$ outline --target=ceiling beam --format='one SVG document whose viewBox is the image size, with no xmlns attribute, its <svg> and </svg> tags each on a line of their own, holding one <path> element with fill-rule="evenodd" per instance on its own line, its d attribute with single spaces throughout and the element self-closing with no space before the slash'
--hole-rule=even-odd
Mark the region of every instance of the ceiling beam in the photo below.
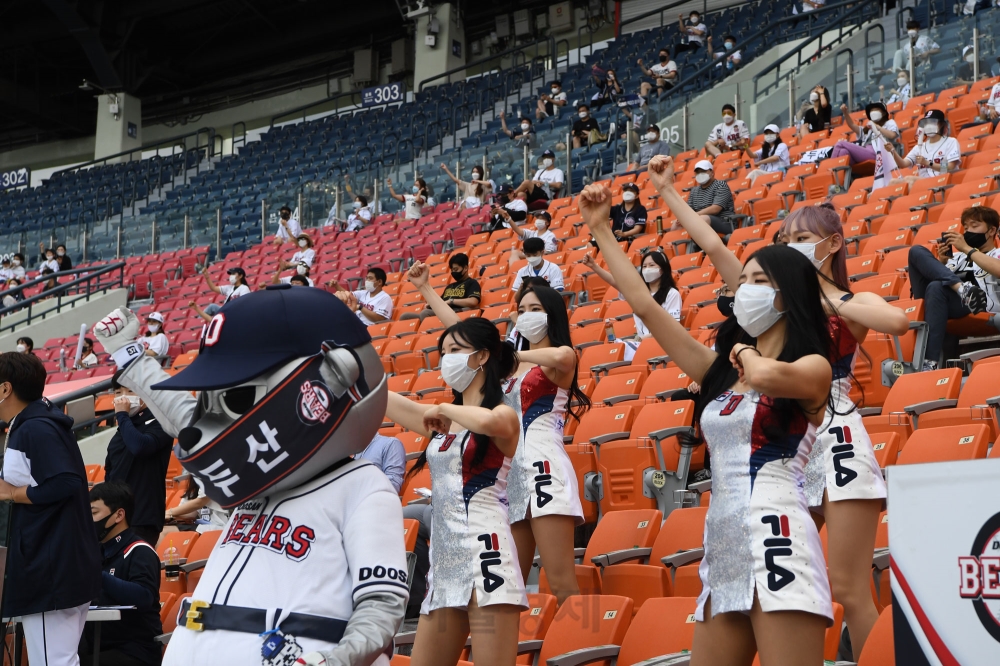
<svg viewBox="0 0 1000 666">
<path fill-rule="evenodd" d="M 76 11 L 64 0 L 42 0 L 45 4 L 56 16 L 77 41 L 87 57 L 99 84 L 104 88 L 113 89 L 122 89 L 122 83 L 109 54 L 101 41 L 97 30 L 92 29 Z"/>
</svg>

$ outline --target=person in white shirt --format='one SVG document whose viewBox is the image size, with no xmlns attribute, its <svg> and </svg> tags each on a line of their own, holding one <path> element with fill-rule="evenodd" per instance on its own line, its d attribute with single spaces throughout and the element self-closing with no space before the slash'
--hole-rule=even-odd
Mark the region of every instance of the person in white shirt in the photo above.
<svg viewBox="0 0 1000 666">
<path fill-rule="evenodd" d="M 777 171 L 785 172 L 790 164 L 789 150 L 781 139 L 779 127 L 773 123 L 764 127 L 764 143 L 759 150 L 753 151 L 747 148 L 745 152 L 754 159 L 756 166 L 754 170 L 747 174 L 752 183 L 761 175 Z"/>
<path fill-rule="evenodd" d="M 13 273 L 13 277 L 20 281 L 24 280 L 26 275 L 26 271 L 24 266 L 25 262 L 24 256 L 20 253 L 15 253 L 11 260 L 11 269 Z"/>
<path fill-rule="evenodd" d="M 292 268 L 304 263 L 311 268 L 313 265 L 315 257 L 314 243 L 309 235 L 305 233 L 301 233 L 297 239 L 297 244 L 299 249 L 295 252 L 290 260 L 280 260 L 280 270 L 284 270 Z"/>
<path fill-rule="evenodd" d="M 558 266 L 544 259 L 545 243 L 541 238 L 529 238 L 524 241 L 523 252 L 528 264 L 518 271 L 511 289 L 516 291 L 520 288 L 523 281 L 530 277 L 539 277 L 545 279 L 554 290 L 561 291 L 565 288 L 562 271 Z M 511 265 L 517 261 L 512 254 L 510 261 Z"/>
<path fill-rule="evenodd" d="M 99 361 L 98 357 L 94 352 L 94 341 L 90 338 L 85 338 L 82 348 L 80 361 L 75 364 L 76 369 L 87 369 L 98 365 Z"/>
<path fill-rule="evenodd" d="M 305 262 L 301 262 L 294 266 L 296 271 L 295 275 L 289 276 L 281 277 L 282 268 L 280 263 L 271 280 L 270 284 L 301 284 L 304 282 L 306 286 L 316 286 L 310 275 L 310 267 Z"/>
<path fill-rule="evenodd" d="M 391 178 L 386 179 L 389 190 L 390 196 L 404 204 L 404 218 L 411 220 L 415 220 L 420 218 L 422 214 L 421 209 L 428 201 L 428 191 L 426 183 L 422 178 L 416 178 L 411 188 L 411 192 L 407 194 L 399 194 L 395 192 Z"/>
<path fill-rule="evenodd" d="M 458 210 L 473 208 L 479 208 L 486 204 L 492 192 L 492 182 L 484 179 L 482 166 L 477 165 L 472 167 L 470 181 L 463 181 L 451 172 L 445 163 L 441 163 L 441 167 L 451 179 L 459 187 L 460 193 L 458 199 L 460 201 Z"/>
<path fill-rule="evenodd" d="M 555 167 L 555 153 L 551 150 L 546 150 L 542 155 L 542 166 L 535 173 L 531 180 L 524 180 L 515 191 L 515 195 L 522 192 L 526 195 L 526 202 L 529 210 L 538 210 L 547 208 L 548 202 L 552 199 L 557 198 L 562 190 L 565 178 L 563 171 Z"/>
<path fill-rule="evenodd" d="M 380 324 L 387 321 L 392 317 L 393 305 L 392 299 L 383 289 L 386 283 L 387 277 L 383 269 L 376 267 L 371 267 L 367 273 L 363 290 L 349 291 L 344 289 L 335 281 L 331 281 L 330 285 L 336 289 L 336 296 L 356 312 L 359 319 L 366 325 Z"/>
<path fill-rule="evenodd" d="M 11 266 L 11 259 L 5 256 L 0 263 L 0 280 L 5 282 L 15 277 L 14 272 Z"/>
<path fill-rule="evenodd" d="M 358 231 L 371 223 L 374 214 L 372 209 L 369 205 L 366 197 L 358 194 L 352 204 L 352 211 L 348 216 L 346 221 L 343 225 L 344 230 L 350 232 Z M 327 227 L 331 224 L 328 220 Z"/>
<path fill-rule="evenodd" d="M 894 158 L 897 167 L 901 169 L 918 166 L 917 176 L 909 176 L 896 180 L 911 183 L 920 178 L 925 178 L 956 171 L 961 167 L 961 151 L 959 143 L 955 138 L 947 136 L 948 125 L 944 113 L 936 108 L 926 112 L 918 124 L 918 134 L 917 145 L 904 157 L 900 157 L 895 151 L 891 144 L 886 144 Z"/>
<path fill-rule="evenodd" d="M 675 48 L 675 53 L 680 53 L 684 51 L 693 51 L 702 47 L 708 30 L 698 11 L 692 11 L 686 24 L 684 14 L 679 14 L 679 25 L 681 36 L 681 41 Z"/>
<path fill-rule="evenodd" d="M 858 137 L 856 142 L 841 140 L 833 148 L 830 157 L 834 158 L 844 155 L 849 155 L 849 164 L 853 165 L 865 161 L 875 160 L 875 150 L 871 142 L 878 133 L 888 143 L 893 142 L 899 135 L 899 129 L 895 121 L 890 118 L 885 104 L 878 102 L 872 102 L 867 105 L 865 110 L 868 121 L 861 126 L 855 123 L 851 117 L 847 105 L 841 105 L 841 112 L 846 124 Z"/>
<path fill-rule="evenodd" d="M 736 38 L 732 35 L 725 35 L 723 45 L 723 50 L 715 51 L 713 47 L 713 41 L 711 36 L 707 37 L 708 52 L 712 54 L 712 59 L 719 61 L 715 67 L 721 67 L 724 65 L 727 71 L 732 71 L 739 67 L 742 62 L 742 54 L 740 50 L 735 50 Z"/>
<path fill-rule="evenodd" d="M 1000 83 L 996 83 L 992 88 L 989 97 L 984 101 L 981 115 L 992 122 L 995 128 L 1000 120 Z"/>
<path fill-rule="evenodd" d="M 146 349 L 146 355 L 154 357 L 163 357 L 167 355 L 169 347 L 169 342 L 164 330 L 164 318 L 162 314 L 154 311 L 149 314 L 147 318 L 147 331 L 144 337 L 140 341 Z"/>
<path fill-rule="evenodd" d="M 802 0 L 802 13 L 806 13 L 814 11 L 821 8 L 826 5 L 826 0 Z M 798 13 L 795 7 L 793 7 L 793 15 Z"/>
<path fill-rule="evenodd" d="M 491 210 L 490 223 L 486 230 L 490 232 L 506 228 L 513 228 L 514 224 L 526 220 L 528 213 L 528 207 L 525 201 L 525 195 L 522 191 L 515 195 L 510 185 L 505 183 L 499 186 L 496 192 L 495 204 Z"/>
<path fill-rule="evenodd" d="M 559 114 L 559 108 L 565 106 L 568 102 L 566 93 L 562 91 L 561 81 L 553 81 L 550 85 L 550 94 L 541 94 L 537 102 L 536 118 L 540 121 L 547 117 L 556 116 Z"/>
<path fill-rule="evenodd" d="M 918 64 L 927 61 L 934 55 L 940 52 L 940 46 L 925 34 L 920 34 L 920 22 L 911 19 L 906 25 L 908 38 L 904 48 L 896 50 L 894 54 L 892 68 L 894 72 L 908 71 L 910 53 L 914 53 L 915 63 Z"/>
<path fill-rule="evenodd" d="M 279 210 L 279 227 L 277 231 L 274 243 L 276 246 L 299 236 L 302 232 L 297 216 L 293 217 L 291 209 L 287 206 L 282 206 Z"/>
<path fill-rule="evenodd" d="M 523 240 L 531 238 L 539 238 L 543 240 L 544 244 L 544 253 L 549 254 L 557 251 L 558 247 L 558 242 L 553 232 L 549 230 L 551 219 L 548 211 L 539 211 L 534 215 L 533 228 L 522 227 L 515 222 L 511 222 L 511 227 L 515 233 Z M 516 248 L 512 250 L 512 255 L 516 255 L 518 260 L 525 258 L 523 254 Z"/>
<path fill-rule="evenodd" d="M 723 122 L 716 125 L 711 132 L 705 144 L 706 152 L 713 157 L 718 157 L 721 153 L 736 150 L 742 150 L 750 141 L 749 131 L 744 121 L 736 119 L 736 111 L 734 106 L 727 103 L 722 108 L 722 116 Z"/>
<path fill-rule="evenodd" d="M 896 81 L 897 87 L 890 91 L 890 97 L 884 100 L 887 105 L 898 102 L 902 104 L 905 109 L 911 95 L 911 90 L 908 73 L 904 70 L 897 73 L 897 77 Z M 885 86 L 879 85 L 880 95 L 884 97 Z"/>
<path fill-rule="evenodd" d="M 640 86 L 640 94 L 643 98 L 647 96 L 655 83 L 658 94 L 662 94 L 666 89 L 671 88 L 678 82 L 679 76 L 678 66 L 675 61 L 671 59 L 669 49 L 661 48 L 658 55 L 659 61 L 647 69 L 641 57 L 637 62 L 644 75 L 653 79 L 653 83 L 644 80 Z"/>
<path fill-rule="evenodd" d="M 41 262 L 38 268 L 39 274 L 41 275 L 43 271 L 47 268 L 54 273 L 59 271 L 59 262 L 56 260 L 54 251 L 51 249 L 46 249 L 44 252 L 44 258 Z"/>
<path fill-rule="evenodd" d="M 189 301 L 189 306 L 203 319 L 207 322 L 211 322 L 212 317 L 225 305 L 230 301 L 250 293 L 245 271 L 240 267 L 233 267 L 227 270 L 228 284 L 224 285 L 216 285 L 209 275 L 207 266 L 202 272 L 209 290 L 224 297 L 222 304 L 215 303 L 208 305 L 203 311 L 194 300 Z"/>
</svg>

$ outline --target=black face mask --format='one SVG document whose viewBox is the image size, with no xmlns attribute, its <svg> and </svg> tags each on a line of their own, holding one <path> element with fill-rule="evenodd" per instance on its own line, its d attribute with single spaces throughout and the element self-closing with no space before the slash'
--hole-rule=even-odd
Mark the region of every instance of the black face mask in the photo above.
<svg viewBox="0 0 1000 666">
<path fill-rule="evenodd" d="M 662 55 L 662 53 L 659 57 L 660 62 L 667 62 L 668 60 L 668 56 L 666 55 Z"/>
<path fill-rule="evenodd" d="M 290 219 L 290 213 L 286 212 L 282 212 L 280 215 L 281 219 L 286 220 Z"/>
<path fill-rule="evenodd" d="M 94 521 L 94 526 L 96 535 L 99 542 L 103 542 L 104 539 L 114 527 L 114 525 L 110 526 L 106 526 L 106 522 L 113 514 Z"/>
<path fill-rule="evenodd" d="M 983 233 L 965 231 L 963 235 L 964 240 L 970 247 L 978 249 L 987 243 L 987 235 Z"/>
<path fill-rule="evenodd" d="M 464 278 L 464 273 L 462 272 L 451 271 L 451 275 L 453 279 L 455 282 L 459 282 L 463 280 Z"/>
<path fill-rule="evenodd" d="M 735 296 L 719 296 L 717 300 L 717 308 L 722 315 L 728 318 L 734 315 L 734 308 Z"/>
</svg>

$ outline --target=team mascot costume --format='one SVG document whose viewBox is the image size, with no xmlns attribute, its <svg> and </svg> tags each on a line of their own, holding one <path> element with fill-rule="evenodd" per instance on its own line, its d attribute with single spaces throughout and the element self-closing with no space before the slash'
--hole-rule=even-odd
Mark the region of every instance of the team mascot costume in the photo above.
<svg viewBox="0 0 1000 666">
<path fill-rule="evenodd" d="M 128 308 L 118 309 L 95 325 L 94 332 L 122 370 L 119 381 L 147 404 L 166 431 L 177 438 L 176 456 L 213 501 L 233 512 L 190 599 L 184 601 L 163 662 L 164 666 L 284 665 L 388 666 L 393 636 L 403 618 L 408 592 L 400 500 L 384 474 L 370 463 L 350 458 L 368 445 L 386 414 L 387 388 L 382 365 L 365 326 L 337 297 L 318 289 L 277 285 L 226 303 L 206 328 L 200 353 L 191 365 L 171 378 L 136 340 L 140 322 Z"/>
</svg>

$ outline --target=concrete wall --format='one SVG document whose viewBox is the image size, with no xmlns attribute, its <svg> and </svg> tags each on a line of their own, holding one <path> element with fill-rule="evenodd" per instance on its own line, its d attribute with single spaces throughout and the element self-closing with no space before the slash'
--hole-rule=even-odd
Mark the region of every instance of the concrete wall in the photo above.
<svg viewBox="0 0 1000 666">
<path fill-rule="evenodd" d="M 422 81 L 465 64 L 467 59 L 464 30 L 457 8 L 450 4 L 436 6 L 432 13 L 418 17 L 414 39 L 415 45 L 414 74 L 414 90 Z M 425 42 L 425 38 L 428 34 L 428 25 L 431 20 L 436 18 L 440 28 L 435 47 L 428 46 Z M 460 56 L 453 55 L 453 41 L 460 45 Z M 465 74 L 460 72 L 452 76 L 451 80 L 461 80 Z M 447 82 L 447 79 L 440 79 L 431 85 L 437 85 Z"/>
<path fill-rule="evenodd" d="M 87 324 L 89 330 L 98 321 L 116 308 L 125 307 L 127 300 L 127 289 L 116 289 L 103 294 L 94 295 L 90 300 L 78 301 L 72 308 L 64 308 L 60 313 L 52 312 L 42 320 L 35 320 L 29 325 L 19 327 L 14 331 L 0 335 L 0 352 L 15 351 L 17 338 L 26 336 L 32 338 L 36 346 L 42 345 L 46 340 L 56 337 L 67 337 L 79 333 L 81 324 Z M 39 304 L 32 309 L 33 315 L 39 312 L 53 309 L 56 301 L 53 299 Z M 3 324 L 8 325 L 25 319 L 27 314 L 15 313 L 4 318 Z"/>
<path fill-rule="evenodd" d="M 96 435 L 82 439 L 78 442 L 85 465 L 97 464 L 104 465 L 110 440 L 117 431 L 117 428 L 109 428 L 97 433 Z"/>
<path fill-rule="evenodd" d="M 98 97 L 94 160 L 138 148 L 142 145 L 142 107 L 140 99 L 124 92 L 113 96 L 106 93 Z M 116 101 L 118 105 L 118 113 L 112 116 L 108 107 Z M 134 138 L 128 134 L 128 124 L 133 124 L 136 129 Z"/>
</svg>

